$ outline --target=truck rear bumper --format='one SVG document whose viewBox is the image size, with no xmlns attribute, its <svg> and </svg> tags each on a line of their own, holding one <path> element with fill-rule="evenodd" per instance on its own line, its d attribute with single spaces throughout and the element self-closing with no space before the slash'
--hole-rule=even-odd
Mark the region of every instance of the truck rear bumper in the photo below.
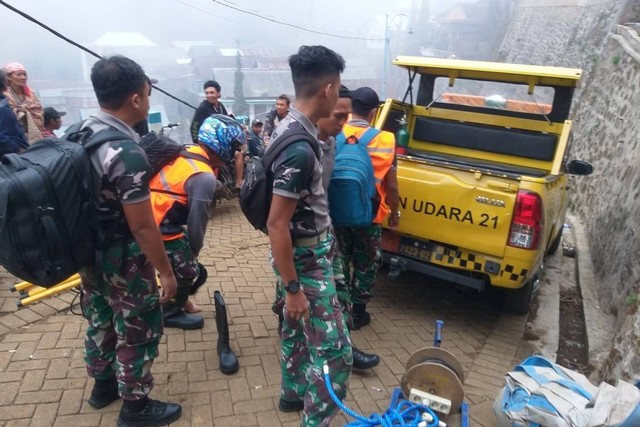
<svg viewBox="0 0 640 427">
<path fill-rule="evenodd" d="M 463 274 L 452 270 L 422 261 L 420 261 L 391 252 L 383 251 L 383 261 L 388 264 L 390 269 L 389 276 L 392 280 L 403 271 L 409 270 L 414 271 L 451 282 L 463 286 L 475 289 L 479 291 L 483 290 L 486 284 L 486 280 L 482 278 Z"/>
</svg>

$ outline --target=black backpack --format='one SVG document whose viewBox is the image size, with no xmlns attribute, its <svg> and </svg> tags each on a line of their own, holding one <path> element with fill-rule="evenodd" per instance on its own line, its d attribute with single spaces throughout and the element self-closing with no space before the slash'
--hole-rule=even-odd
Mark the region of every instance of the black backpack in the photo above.
<svg viewBox="0 0 640 427">
<path fill-rule="evenodd" d="M 295 142 L 305 140 L 310 144 L 318 158 L 320 158 L 320 149 L 318 141 L 307 132 L 302 130 L 286 132 L 271 142 L 272 146 L 268 148 L 262 158 L 254 157 L 252 163 L 248 164 L 245 171 L 244 180 L 239 195 L 240 206 L 245 216 L 254 228 L 267 233 L 266 227 L 271 203 L 273 186 L 273 177 L 270 169 L 274 160 L 290 145 Z"/>
<path fill-rule="evenodd" d="M 94 133 L 88 128 L 81 129 L 82 122 L 70 127 L 64 139 L 50 138 L 37 141 L 23 153 L 5 155 L 0 162 L 0 242 L 0 263 L 7 271 L 21 279 L 43 287 L 50 287 L 78 272 L 81 268 L 94 263 L 99 249 L 105 246 L 111 237 L 108 233 L 101 234 L 97 226 L 98 220 L 94 199 L 94 189 L 89 154 L 105 142 L 131 139 L 123 133 L 113 128 L 108 128 Z M 204 157 L 185 152 L 181 146 L 167 138 L 155 138 L 150 135 L 144 148 L 149 153 L 150 163 L 154 173 L 181 154 L 205 162 Z M 163 149 L 171 154 L 162 153 Z"/>
<path fill-rule="evenodd" d="M 110 129 L 92 134 L 88 129 L 81 132 L 70 132 L 68 139 L 48 138 L 37 141 L 21 154 L 6 154 L 0 162 L 0 258 L 0 264 L 11 274 L 39 286 L 50 287 L 66 279 L 94 261 L 97 241 L 97 216 L 93 199 L 92 172 L 88 153 L 108 141 L 128 138 L 121 133 L 116 134 Z"/>
<path fill-rule="evenodd" d="M 149 132 L 142 137 L 140 145 L 146 154 L 154 175 L 158 173 L 162 168 L 171 163 L 179 156 L 192 159 L 210 164 L 211 162 L 206 158 L 197 154 L 186 151 L 184 146 L 183 146 L 164 135 L 160 135 L 154 132 Z"/>
</svg>

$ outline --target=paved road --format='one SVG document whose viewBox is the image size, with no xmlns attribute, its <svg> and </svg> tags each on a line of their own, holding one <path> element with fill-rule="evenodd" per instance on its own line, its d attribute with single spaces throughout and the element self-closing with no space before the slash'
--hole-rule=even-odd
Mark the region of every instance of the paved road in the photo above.
<svg viewBox="0 0 640 427">
<path fill-rule="evenodd" d="M 180 402 L 185 410 L 176 426 L 295 426 L 299 424 L 299 414 L 284 414 L 277 411 L 279 383 L 277 322 L 269 307 L 273 292 L 273 274 L 267 263 L 268 240 L 249 225 L 233 202 L 226 202 L 217 208 L 201 260 L 209 269 L 209 280 L 197 297 L 206 318 L 204 329 L 197 331 L 166 330 L 153 371 L 157 383 L 151 397 Z M 395 282 L 389 282 L 382 271 L 375 301 L 369 307 L 373 318 L 370 326 L 353 333 L 353 340 L 361 350 L 378 352 L 383 362 L 372 371 L 353 374 L 346 405 L 363 414 L 384 411 L 388 406 L 391 393 L 400 383 L 408 357 L 417 349 L 432 345 L 436 319 L 444 320 L 443 347 L 456 355 L 464 367 L 466 400 L 471 406 L 471 426 L 487 427 L 495 425 L 490 407 L 503 382 L 503 374 L 531 351 L 529 345 L 521 340 L 527 318 L 502 313 L 489 295 L 460 291 L 417 274 L 404 274 Z M 84 324 L 81 318 L 66 311 L 73 297 L 71 293 L 16 311 L 15 296 L 6 290 L 14 280 L 4 272 L 0 279 L 0 426 L 114 426 L 120 406 L 119 402 L 97 412 L 86 403 L 93 383 L 87 379 L 83 359 Z M 230 310 L 232 346 L 240 358 L 241 370 L 231 377 L 219 373 L 212 296 L 215 289 L 222 289 Z M 332 425 L 343 425 L 349 419 L 339 416 Z M 459 417 L 451 417 L 449 425 L 459 425 Z"/>
</svg>

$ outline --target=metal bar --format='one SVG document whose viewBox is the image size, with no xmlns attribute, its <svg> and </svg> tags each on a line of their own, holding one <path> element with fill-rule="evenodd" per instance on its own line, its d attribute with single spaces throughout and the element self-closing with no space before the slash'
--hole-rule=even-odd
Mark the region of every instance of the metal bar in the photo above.
<svg viewBox="0 0 640 427">
<path fill-rule="evenodd" d="M 18 307 L 22 307 L 33 303 L 45 298 L 56 295 L 60 293 L 75 287 L 81 283 L 81 279 L 76 279 L 78 280 L 65 283 L 59 284 L 47 289 L 43 292 L 41 292 L 33 296 L 28 297 L 16 303 Z"/>
<path fill-rule="evenodd" d="M 469 427 L 469 421 L 468 404 L 464 401 L 461 406 L 461 427 Z"/>
<path fill-rule="evenodd" d="M 11 289 L 12 292 L 27 290 L 31 287 L 40 287 L 29 282 L 23 281 L 13 286 Z M 53 286 L 57 286 L 80 278 L 79 274 L 77 273 L 59 283 Z"/>
<path fill-rule="evenodd" d="M 436 320 L 436 328 L 434 336 L 434 342 L 433 346 L 436 347 L 440 347 L 440 346 L 442 342 L 442 330 L 444 322 L 441 320 Z"/>
</svg>

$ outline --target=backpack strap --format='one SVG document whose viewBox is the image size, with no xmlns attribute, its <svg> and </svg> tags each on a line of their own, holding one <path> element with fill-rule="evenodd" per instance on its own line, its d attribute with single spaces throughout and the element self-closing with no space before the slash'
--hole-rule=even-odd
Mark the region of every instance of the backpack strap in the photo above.
<svg viewBox="0 0 640 427">
<path fill-rule="evenodd" d="M 184 150 L 181 150 L 178 154 L 182 157 L 202 162 L 210 166 L 212 162 L 204 156 Z M 156 189 L 150 188 L 150 191 L 153 192 L 165 194 L 172 195 L 187 197 L 188 195 L 183 193 L 179 193 L 168 190 Z"/>
<path fill-rule="evenodd" d="M 107 142 L 115 141 L 132 140 L 132 138 L 126 135 L 122 132 L 116 129 L 112 128 L 108 128 L 98 132 L 94 134 L 90 134 L 81 141 L 84 147 L 88 150 L 99 146 Z M 81 130 L 84 131 L 85 129 Z"/>
<path fill-rule="evenodd" d="M 367 147 L 370 143 L 377 135 L 381 133 L 381 130 L 375 128 L 369 127 L 363 133 L 359 138 L 354 135 L 350 135 L 348 138 L 344 133 L 345 132 L 340 132 L 336 137 L 336 146 L 344 144 L 353 139 L 356 139 L 355 143 L 361 144 Z"/>
<path fill-rule="evenodd" d="M 87 126 L 83 126 L 84 122 L 78 122 L 68 128 L 63 137 L 66 140 L 82 144 L 87 150 L 96 148 L 106 142 L 113 141 L 130 140 L 132 139 L 122 132 L 112 127 L 101 130 L 94 134 L 92 129 Z"/>
<path fill-rule="evenodd" d="M 213 162 L 209 159 L 201 155 L 184 150 L 181 150 L 179 154 L 181 156 L 187 158 L 205 163 L 210 166 Z"/>
<path fill-rule="evenodd" d="M 273 145 L 266 151 L 263 157 L 263 164 L 265 171 L 270 170 L 272 163 L 287 147 L 293 143 L 304 140 L 312 147 L 317 158 L 320 159 L 320 149 L 318 141 L 306 132 L 300 131 L 288 134 L 284 133 L 284 137 L 276 140 L 272 142 Z"/>
<path fill-rule="evenodd" d="M 363 146 L 368 146 L 373 139 L 381 132 L 380 130 L 375 128 L 369 127 L 358 139 L 358 143 L 365 145 Z"/>
</svg>

